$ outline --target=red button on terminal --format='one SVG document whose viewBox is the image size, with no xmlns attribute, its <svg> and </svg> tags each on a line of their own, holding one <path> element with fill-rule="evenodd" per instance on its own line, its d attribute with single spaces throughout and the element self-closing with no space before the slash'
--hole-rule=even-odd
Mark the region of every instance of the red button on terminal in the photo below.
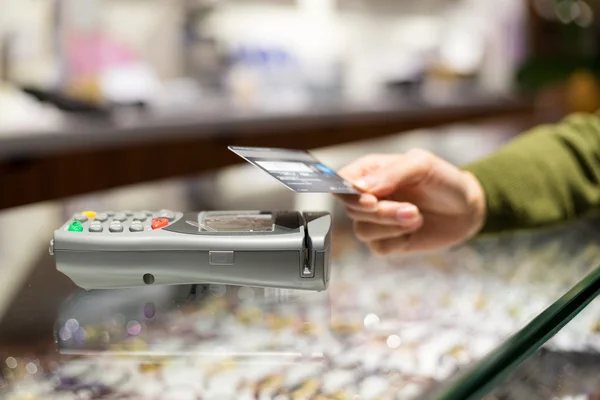
<svg viewBox="0 0 600 400">
<path fill-rule="evenodd" d="M 159 229 L 164 227 L 168 225 L 169 223 L 169 219 L 165 218 L 154 218 L 151 223 L 152 229 Z"/>
</svg>

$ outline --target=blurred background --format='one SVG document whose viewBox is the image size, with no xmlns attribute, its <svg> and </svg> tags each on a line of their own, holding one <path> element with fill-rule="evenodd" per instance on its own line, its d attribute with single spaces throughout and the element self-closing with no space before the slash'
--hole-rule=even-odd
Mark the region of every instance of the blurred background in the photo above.
<svg viewBox="0 0 600 400">
<path fill-rule="evenodd" d="M 296 195 L 226 151 L 226 145 L 253 145 L 307 149 L 335 169 L 368 152 L 401 152 L 416 147 L 428 149 L 458 165 L 480 158 L 533 125 L 557 120 L 571 112 L 592 112 L 600 107 L 600 72 L 598 4 L 591 0 L 219 0 L 0 0 L 0 322 L 0 341 L 22 335 L 28 323 L 33 329 L 44 321 L 44 310 L 52 310 L 72 283 L 55 272 L 46 250 L 53 231 L 72 213 L 80 210 L 169 209 L 321 209 L 334 211 L 339 235 L 350 234 L 348 222 L 328 195 Z"/>
</svg>

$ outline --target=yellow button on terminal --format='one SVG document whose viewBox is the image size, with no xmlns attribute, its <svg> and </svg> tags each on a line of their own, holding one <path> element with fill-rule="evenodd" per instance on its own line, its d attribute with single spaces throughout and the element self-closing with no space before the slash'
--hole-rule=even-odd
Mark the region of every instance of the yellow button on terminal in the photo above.
<svg viewBox="0 0 600 400">
<path fill-rule="evenodd" d="M 80 214 L 86 215 L 86 216 L 91 219 L 96 217 L 96 212 L 94 211 L 84 211 Z"/>
</svg>

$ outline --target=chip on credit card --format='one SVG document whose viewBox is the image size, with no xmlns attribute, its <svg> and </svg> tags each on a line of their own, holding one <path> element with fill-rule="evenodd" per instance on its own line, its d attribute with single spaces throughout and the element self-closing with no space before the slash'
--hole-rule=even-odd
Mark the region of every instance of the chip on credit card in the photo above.
<svg viewBox="0 0 600 400">
<path fill-rule="evenodd" d="M 357 188 L 342 178 L 334 171 L 322 163 L 307 151 L 286 149 L 228 146 L 229 150 L 270 175 L 292 191 L 304 193 L 322 193 L 355 194 L 361 193 Z"/>
</svg>

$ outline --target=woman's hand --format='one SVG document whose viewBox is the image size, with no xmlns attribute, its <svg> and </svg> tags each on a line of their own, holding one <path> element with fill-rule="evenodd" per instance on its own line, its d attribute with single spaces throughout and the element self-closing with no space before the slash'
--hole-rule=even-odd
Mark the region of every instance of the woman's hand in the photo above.
<svg viewBox="0 0 600 400">
<path fill-rule="evenodd" d="M 343 168 L 338 174 L 364 191 L 364 194 L 338 196 L 345 204 L 348 215 L 354 222 L 354 229 L 358 238 L 367 244 L 373 252 L 383 255 L 434 250 L 447 248 L 465 241 L 474 235 L 481 229 L 485 216 L 485 196 L 481 186 L 475 177 L 426 151 L 414 150 L 397 155 L 374 154 L 363 157 Z"/>
</svg>

